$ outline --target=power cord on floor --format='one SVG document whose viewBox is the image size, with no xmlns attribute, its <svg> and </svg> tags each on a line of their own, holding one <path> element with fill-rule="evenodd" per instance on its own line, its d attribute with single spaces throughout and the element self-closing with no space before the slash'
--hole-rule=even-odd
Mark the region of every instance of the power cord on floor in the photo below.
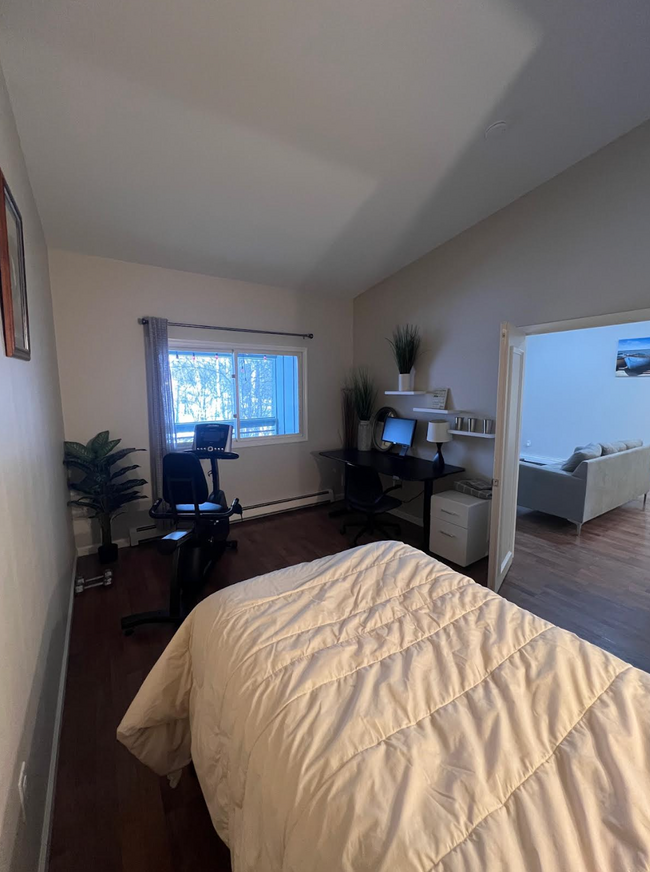
<svg viewBox="0 0 650 872">
<path fill-rule="evenodd" d="M 424 491 L 424 489 L 411 498 L 407 500 L 403 500 L 402 503 L 403 505 L 411 502 L 423 495 Z"/>
</svg>

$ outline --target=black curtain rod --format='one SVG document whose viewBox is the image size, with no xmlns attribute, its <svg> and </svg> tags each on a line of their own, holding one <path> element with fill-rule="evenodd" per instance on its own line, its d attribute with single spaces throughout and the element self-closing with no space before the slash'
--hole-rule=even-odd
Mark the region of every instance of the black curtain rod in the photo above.
<svg viewBox="0 0 650 872">
<path fill-rule="evenodd" d="M 296 337 L 308 339 L 314 339 L 314 333 L 296 333 L 280 331 L 260 330 L 245 328 L 238 328 L 208 325 L 196 324 L 177 322 L 168 322 L 168 326 L 223 331 L 229 332 L 248 333 L 272 335 Z M 145 317 L 138 319 L 138 322 L 143 325 L 148 323 L 149 319 Z"/>
</svg>

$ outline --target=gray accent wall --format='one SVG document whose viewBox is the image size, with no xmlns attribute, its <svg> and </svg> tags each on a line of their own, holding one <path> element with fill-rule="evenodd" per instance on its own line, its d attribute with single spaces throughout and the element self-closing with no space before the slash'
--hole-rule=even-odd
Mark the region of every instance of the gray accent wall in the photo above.
<svg viewBox="0 0 650 872">
<path fill-rule="evenodd" d="M 643 308 L 650 306 L 650 123 L 645 124 L 358 296 L 354 302 L 354 362 L 368 365 L 381 389 L 396 389 L 397 375 L 386 339 L 395 324 L 407 322 L 420 324 L 425 352 L 417 367 L 416 388 L 449 387 L 451 407 L 495 414 L 500 321 L 526 325 Z M 445 450 L 446 459 L 485 476 L 492 475 L 493 441 L 458 437 Z M 412 398 L 381 397 L 405 415 L 412 413 Z M 425 426 L 420 424 L 416 452 L 431 458 L 433 447 L 424 442 Z M 417 500 L 403 508 L 417 517 L 421 509 Z"/>
</svg>

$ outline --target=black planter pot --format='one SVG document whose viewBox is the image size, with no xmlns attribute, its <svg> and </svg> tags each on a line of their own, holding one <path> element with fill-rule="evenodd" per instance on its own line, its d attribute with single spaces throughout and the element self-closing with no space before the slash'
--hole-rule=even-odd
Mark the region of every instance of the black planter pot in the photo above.
<svg viewBox="0 0 650 872">
<path fill-rule="evenodd" d="M 118 546 L 114 542 L 109 545 L 103 545 L 99 546 L 98 551 L 99 563 L 104 564 L 111 563 L 116 561 L 118 557 Z"/>
</svg>

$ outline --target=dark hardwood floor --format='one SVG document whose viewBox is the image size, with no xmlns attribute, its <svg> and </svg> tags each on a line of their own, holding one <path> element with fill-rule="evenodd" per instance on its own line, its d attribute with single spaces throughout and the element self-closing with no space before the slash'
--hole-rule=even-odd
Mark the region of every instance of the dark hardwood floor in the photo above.
<svg viewBox="0 0 650 872">
<path fill-rule="evenodd" d="M 644 512 L 640 498 L 585 524 L 578 539 L 573 524 L 541 513 L 520 509 L 518 520 L 516 548 L 514 563 L 500 591 L 507 599 L 611 652 L 644 671 L 650 672 L 650 508 Z"/>
<path fill-rule="evenodd" d="M 144 678 L 172 635 L 163 627 L 143 627 L 128 639 L 120 635 L 119 620 L 123 614 L 165 606 L 169 563 L 151 544 L 121 551 L 113 588 L 88 590 L 75 600 L 54 816 L 50 870 L 54 872 L 222 872 L 230 870 L 228 852 L 214 832 L 196 778 L 186 772 L 175 790 L 135 760 L 115 739 L 115 729 Z M 528 511 L 519 517 L 516 559 L 501 594 L 523 607 L 602 646 L 639 667 L 650 671 L 650 517 L 636 501 L 585 525 L 580 540 L 569 523 Z M 222 586 L 283 567 L 343 550 L 349 545 L 323 507 L 247 522 L 233 530 L 240 544 L 238 553 L 225 553 L 205 591 L 206 595 Z M 481 583 L 485 583 L 487 560 L 463 570 Z M 417 545 L 421 530 L 402 522 L 403 540 Z M 92 557 L 79 560 L 79 570 L 88 576 L 96 566 Z"/>
</svg>

